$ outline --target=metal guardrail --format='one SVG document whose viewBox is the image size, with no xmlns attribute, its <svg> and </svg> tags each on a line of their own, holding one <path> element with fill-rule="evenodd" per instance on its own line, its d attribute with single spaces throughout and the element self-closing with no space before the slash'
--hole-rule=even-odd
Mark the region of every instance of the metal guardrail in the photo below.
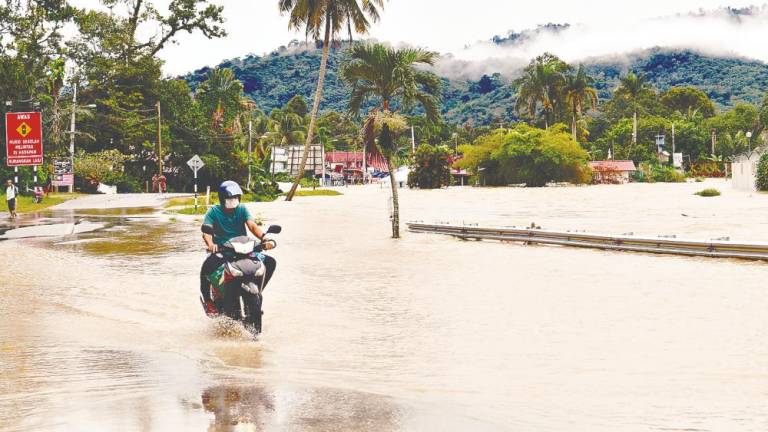
<svg viewBox="0 0 768 432">
<path fill-rule="evenodd" d="M 733 242 L 721 239 L 706 241 L 678 239 L 673 236 L 657 237 L 636 237 L 632 235 L 607 235 L 582 232 L 557 231 L 534 228 L 500 227 L 480 227 L 476 225 L 431 224 L 418 222 L 408 222 L 408 229 L 413 232 L 443 234 L 465 239 L 491 240 L 521 242 L 525 244 L 539 244 L 626 251 L 720 258 L 733 258 L 755 260 L 768 260 L 768 244 L 745 242 Z"/>
</svg>

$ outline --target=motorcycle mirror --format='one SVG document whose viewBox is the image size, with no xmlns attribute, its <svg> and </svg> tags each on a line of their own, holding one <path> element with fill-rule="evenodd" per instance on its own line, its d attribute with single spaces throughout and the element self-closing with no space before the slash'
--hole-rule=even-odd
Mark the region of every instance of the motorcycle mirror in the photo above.
<svg viewBox="0 0 768 432">
<path fill-rule="evenodd" d="M 266 233 L 271 234 L 278 234 L 280 233 L 282 229 L 280 225 L 270 225 L 267 230 Z"/>
</svg>

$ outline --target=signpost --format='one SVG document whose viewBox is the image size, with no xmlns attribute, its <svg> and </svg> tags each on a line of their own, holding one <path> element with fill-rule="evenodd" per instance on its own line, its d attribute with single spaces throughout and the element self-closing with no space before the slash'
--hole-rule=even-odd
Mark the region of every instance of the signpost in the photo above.
<svg viewBox="0 0 768 432">
<path fill-rule="evenodd" d="M 198 207 L 198 193 L 197 176 L 198 170 L 204 166 L 204 162 L 200 158 L 198 155 L 194 155 L 191 159 L 187 161 L 188 166 L 193 170 L 194 174 L 194 192 L 195 212 L 196 214 Z"/>
<path fill-rule="evenodd" d="M 683 163 L 683 153 L 674 153 L 673 156 L 673 167 L 676 168 L 681 168 Z"/>
<path fill-rule="evenodd" d="M 21 112 L 19 113 L 6 113 L 6 148 L 7 166 L 14 167 L 14 170 L 17 174 L 19 166 L 33 166 L 35 173 L 35 183 L 37 180 L 37 166 L 43 163 L 42 125 L 41 112 Z M 13 182 L 18 183 L 18 177 L 16 176 Z"/>
<path fill-rule="evenodd" d="M 67 186 L 72 186 L 74 182 L 74 178 L 72 168 L 72 163 L 71 159 L 54 159 L 54 177 L 52 180 L 51 185 L 56 187 Z"/>
<path fill-rule="evenodd" d="M 42 127 L 41 112 L 24 112 L 22 113 L 6 113 L 6 153 L 8 166 L 34 166 L 41 165 L 43 161 Z"/>
</svg>

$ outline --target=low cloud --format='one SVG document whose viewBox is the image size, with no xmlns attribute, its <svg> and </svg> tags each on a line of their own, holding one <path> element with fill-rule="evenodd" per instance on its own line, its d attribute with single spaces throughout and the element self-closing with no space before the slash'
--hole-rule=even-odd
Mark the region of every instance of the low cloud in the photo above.
<svg viewBox="0 0 768 432">
<path fill-rule="evenodd" d="M 551 52 L 569 63 L 606 61 L 619 62 L 628 62 L 632 54 L 656 47 L 675 49 L 687 49 L 714 56 L 747 58 L 768 62 L 768 6 L 739 9 L 722 9 L 643 20 L 623 19 L 612 20 L 596 24 L 579 24 L 563 27 L 551 26 L 523 32 L 515 39 L 498 43 L 491 41 L 475 43 L 455 53 L 444 56 L 434 68 L 436 73 L 450 78 L 477 80 L 484 74 L 500 73 L 507 79 L 515 78 L 530 59 L 545 52 Z"/>
</svg>

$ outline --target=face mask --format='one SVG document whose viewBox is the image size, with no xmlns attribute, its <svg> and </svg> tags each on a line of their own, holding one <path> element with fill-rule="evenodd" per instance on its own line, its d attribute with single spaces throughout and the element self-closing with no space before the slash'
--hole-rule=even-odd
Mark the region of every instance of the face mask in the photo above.
<svg viewBox="0 0 768 432">
<path fill-rule="evenodd" d="M 225 199 L 225 208 L 229 209 L 233 209 L 237 207 L 239 204 L 239 199 L 237 198 L 231 198 L 229 199 Z"/>
</svg>

